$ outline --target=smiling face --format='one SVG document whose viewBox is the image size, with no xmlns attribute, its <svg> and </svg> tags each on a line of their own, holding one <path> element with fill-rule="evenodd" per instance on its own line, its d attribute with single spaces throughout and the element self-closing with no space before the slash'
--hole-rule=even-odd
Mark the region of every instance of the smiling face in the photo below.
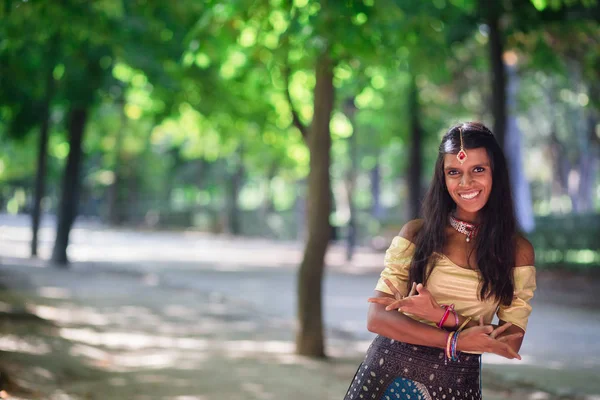
<svg viewBox="0 0 600 400">
<path fill-rule="evenodd" d="M 473 149 L 467 149 L 468 158 L 461 164 L 455 154 L 444 154 L 444 176 L 447 189 L 449 194 L 457 206 L 456 211 L 456 217 L 463 220 L 473 222 L 477 221 L 477 213 L 484 207 L 488 200 L 492 187 L 492 173 L 490 161 L 486 148 L 481 147 Z"/>
</svg>

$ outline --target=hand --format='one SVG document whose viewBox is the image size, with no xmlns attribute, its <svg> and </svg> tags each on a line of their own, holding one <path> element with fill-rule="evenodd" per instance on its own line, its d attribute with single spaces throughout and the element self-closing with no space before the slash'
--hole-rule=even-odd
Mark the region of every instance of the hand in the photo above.
<svg viewBox="0 0 600 400">
<path fill-rule="evenodd" d="M 386 306 L 386 309 L 387 310 L 392 310 L 387 308 L 387 307 L 395 302 L 404 298 L 401 293 L 394 285 L 389 279 L 385 278 L 384 281 L 388 287 L 392 292 L 394 297 L 379 297 L 369 298 L 367 302 L 380 304 Z M 409 297 L 413 295 L 415 291 L 416 283 L 413 283 L 411 289 L 409 293 L 406 297 Z"/>
<path fill-rule="evenodd" d="M 408 296 L 405 298 L 386 302 L 386 310 L 391 310 L 396 309 L 399 311 L 410 314 L 422 319 L 434 322 L 438 322 L 441 318 L 444 312 L 440 306 L 429 291 L 420 283 L 416 285 L 413 282 L 413 289 L 416 289 L 417 295 Z M 383 302 L 378 303 L 383 304 Z"/>
<path fill-rule="evenodd" d="M 462 331 L 458 339 L 457 348 L 460 351 L 471 351 L 493 353 L 509 359 L 517 359 L 521 360 L 521 357 L 507 342 L 513 339 L 523 337 L 522 332 L 504 336 L 498 339 L 495 339 L 506 330 L 512 324 L 508 323 L 494 329 L 493 325 L 485 325 L 483 321 L 483 317 L 480 317 L 479 326 L 469 328 Z"/>
</svg>

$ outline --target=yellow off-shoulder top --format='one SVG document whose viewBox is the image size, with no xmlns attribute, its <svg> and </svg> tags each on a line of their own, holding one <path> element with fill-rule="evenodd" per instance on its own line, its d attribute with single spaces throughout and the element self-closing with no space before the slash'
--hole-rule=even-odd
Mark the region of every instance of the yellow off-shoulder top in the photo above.
<svg viewBox="0 0 600 400">
<path fill-rule="evenodd" d="M 500 320 L 511 323 L 526 331 L 528 319 L 532 309 L 530 303 L 536 288 L 536 271 L 534 266 L 520 266 L 514 268 L 514 295 L 512 303 L 508 306 L 498 305 L 498 301 L 490 300 L 482 301 L 478 299 L 480 271 L 459 267 L 447 257 L 441 253 L 428 279 L 427 288 L 439 304 L 454 304 L 457 312 L 462 315 L 476 319 L 482 316 L 486 324 L 492 323 L 495 313 Z M 390 294 L 393 294 L 384 281 L 386 277 L 399 289 L 404 297 L 407 293 L 407 283 L 409 275 L 409 267 L 415 248 L 414 244 L 401 236 L 396 236 L 393 240 L 385 255 L 385 267 L 376 286 L 376 290 Z M 424 321 L 407 314 L 415 319 L 435 326 L 434 322 Z"/>
</svg>

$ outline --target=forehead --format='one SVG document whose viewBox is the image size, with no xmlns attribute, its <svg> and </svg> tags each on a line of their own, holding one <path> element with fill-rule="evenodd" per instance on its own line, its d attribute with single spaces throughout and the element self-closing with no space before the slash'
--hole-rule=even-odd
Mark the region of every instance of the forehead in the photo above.
<svg viewBox="0 0 600 400">
<path fill-rule="evenodd" d="M 469 149 L 465 149 L 467 154 L 467 158 L 462 165 L 458 160 L 455 154 L 444 154 L 444 168 L 467 168 L 471 166 L 482 165 L 486 164 L 490 166 L 490 160 L 487 152 L 485 148 L 479 147 L 480 148 Z"/>
</svg>

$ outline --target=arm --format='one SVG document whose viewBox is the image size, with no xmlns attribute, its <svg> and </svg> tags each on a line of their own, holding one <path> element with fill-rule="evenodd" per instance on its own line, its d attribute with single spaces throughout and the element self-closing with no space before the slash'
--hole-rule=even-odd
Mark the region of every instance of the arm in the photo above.
<svg viewBox="0 0 600 400">
<path fill-rule="evenodd" d="M 445 348 L 448 333 L 434 327 L 419 322 L 401 313 L 387 312 L 383 304 L 372 303 L 368 311 L 367 328 L 370 332 L 376 333 L 392 339 L 408 343 L 428 346 L 441 348 Z M 375 298 L 395 298 L 385 293 L 375 291 Z"/>
<path fill-rule="evenodd" d="M 379 304 L 373 301 L 369 310 L 367 327 L 369 331 L 403 342 L 440 348 L 445 348 L 449 333 L 445 331 L 424 323 L 419 322 L 401 313 L 385 311 L 386 304 Z M 401 298 L 409 291 L 402 287 L 408 281 L 408 267 L 412 253 L 411 247 L 407 245 L 400 246 L 396 237 L 386 252 L 385 263 L 386 267 L 382 273 L 375 292 L 375 299 L 392 302 Z M 466 329 L 460 334 L 457 345 L 458 351 L 483 352 L 489 352 L 498 354 L 508 358 L 521 358 L 518 354 L 513 351 L 504 343 L 489 336 L 495 330 L 491 325 L 484 326 L 482 322 L 479 326 L 473 326 Z M 398 236 L 412 243 L 415 235 L 422 226 L 422 220 L 413 220 L 404 225 Z M 388 280 L 393 281 L 398 287 L 389 284 Z"/>
<path fill-rule="evenodd" d="M 373 302 L 369 307 L 367 328 L 370 331 L 392 339 L 412 344 L 422 345 L 444 349 L 448 338 L 448 332 L 417 321 L 401 313 L 386 311 L 385 306 Z M 464 330 L 460 335 L 457 345 L 458 351 L 483 352 L 494 353 L 509 358 L 521 358 L 502 340 L 498 340 L 491 336 L 494 331 L 493 326 L 481 324 Z M 394 299 L 386 293 L 376 291 L 375 298 L 385 297 Z"/>
<path fill-rule="evenodd" d="M 502 334 L 498 335 L 498 339 L 506 341 L 513 350 L 518 352 L 522 344 L 528 315 L 531 310 L 529 303 L 532 297 L 536 286 L 535 281 L 535 273 L 525 282 L 521 281 L 520 274 L 515 274 L 515 297 L 512 304 L 507 308 L 512 309 L 513 319 L 517 307 L 522 310 L 516 312 L 521 315 L 526 310 L 526 317 L 519 320 L 515 318 L 515 322 L 523 326 L 523 328 L 505 321 L 503 317 L 508 319 L 511 312 L 501 307 L 498 314 L 499 320 L 499 326 L 503 326 L 506 324 L 512 324 Z M 528 240 L 521 236 L 518 236 L 516 246 L 516 256 L 515 263 L 516 267 L 535 266 L 535 255 L 534 248 Z M 515 336 L 514 334 L 520 334 L 520 337 Z"/>
<path fill-rule="evenodd" d="M 412 291 L 408 296 L 404 297 L 396 295 L 395 298 L 381 297 L 369 298 L 368 302 L 377 303 L 386 306 L 385 310 L 390 311 L 396 309 L 400 312 L 411 314 L 421 319 L 433 322 L 437 324 L 444 317 L 445 311 L 437 302 L 428 290 L 421 284 L 415 285 L 413 282 L 413 287 L 418 294 L 412 296 Z M 443 328 L 450 331 L 457 330 L 468 318 L 457 313 L 458 325 L 456 322 L 455 314 L 451 313 L 443 324 Z M 463 329 L 479 325 L 477 320 L 471 320 Z M 397 294 L 398 290 L 394 287 L 392 282 L 386 281 L 391 291 Z"/>
<path fill-rule="evenodd" d="M 505 321 L 500 321 L 499 326 L 501 327 L 506 325 L 510 325 L 505 331 L 495 336 L 497 339 L 507 344 L 514 351 L 518 353 L 521 347 L 523 340 L 525 332 L 523 329 L 517 326 L 510 323 L 506 323 Z"/>
</svg>

